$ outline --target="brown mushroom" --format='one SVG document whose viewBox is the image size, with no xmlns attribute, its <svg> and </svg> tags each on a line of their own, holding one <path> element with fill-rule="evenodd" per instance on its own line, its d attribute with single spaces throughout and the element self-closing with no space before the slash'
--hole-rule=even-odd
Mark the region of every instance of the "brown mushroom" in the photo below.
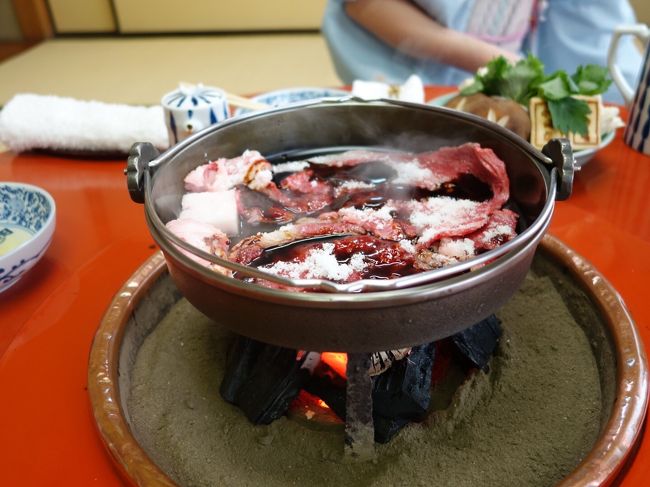
<svg viewBox="0 0 650 487">
<path fill-rule="evenodd" d="M 481 93 L 465 96 L 461 95 L 457 95 L 447 102 L 445 106 L 461 111 L 474 114 L 499 124 L 512 131 L 524 139 L 529 140 L 531 129 L 531 124 L 529 115 L 526 109 L 513 100 L 499 97 L 491 97 Z"/>
</svg>

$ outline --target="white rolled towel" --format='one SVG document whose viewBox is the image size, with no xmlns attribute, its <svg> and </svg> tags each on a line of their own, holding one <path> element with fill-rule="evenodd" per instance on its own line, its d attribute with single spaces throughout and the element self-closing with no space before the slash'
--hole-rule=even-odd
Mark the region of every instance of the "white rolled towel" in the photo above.
<svg viewBox="0 0 650 487">
<path fill-rule="evenodd" d="M 158 106 L 149 107 L 107 103 L 96 101 L 84 101 L 71 98 L 48 95 L 26 94 L 17 94 L 0 110 L 0 141 L 14 152 L 21 152 L 35 149 L 83 153 L 127 153 L 134 142 L 149 142 L 162 151 L 169 145 L 162 107 Z"/>
</svg>

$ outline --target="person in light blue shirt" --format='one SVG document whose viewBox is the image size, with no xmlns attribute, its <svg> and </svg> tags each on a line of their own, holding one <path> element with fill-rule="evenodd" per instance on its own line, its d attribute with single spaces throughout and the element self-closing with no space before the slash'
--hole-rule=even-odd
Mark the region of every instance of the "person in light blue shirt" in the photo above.
<svg viewBox="0 0 650 487">
<path fill-rule="evenodd" d="M 335 67 L 343 82 L 348 84 L 357 79 L 402 83 L 412 74 L 418 74 L 425 83 L 456 86 L 495 56 L 502 55 L 513 61 L 529 52 L 542 59 L 547 73 L 562 69 L 572 74 L 579 65 L 589 64 L 607 66 L 607 52 L 614 28 L 620 25 L 630 25 L 636 22 L 634 11 L 626 0 L 329 0 L 323 20 L 322 29 Z M 617 54 L 617 63 L 630 84 L 635 84 L 641 62 L 641 55 L 632 38 L 628 37 L 621 40 Z M 613 84 L 604 95 L 604 100 L 622 103 L 622 97 Z"/>
</svg>

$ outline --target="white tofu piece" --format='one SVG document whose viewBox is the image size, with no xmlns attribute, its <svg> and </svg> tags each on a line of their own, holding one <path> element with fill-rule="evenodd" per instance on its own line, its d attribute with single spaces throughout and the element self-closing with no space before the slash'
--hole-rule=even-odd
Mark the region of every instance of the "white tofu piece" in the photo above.
<svg viewBox="0 0 650 487">
<path fill-rule="evenodd" d="M 213 225 L 229 236 L 237 235 L 239 231 L 239 218 L 238 214 L 235 189 L 213 192 L 186 193 L 182 199 L 182 210 L 178 219 L 190 219 Z"/>
</svg>

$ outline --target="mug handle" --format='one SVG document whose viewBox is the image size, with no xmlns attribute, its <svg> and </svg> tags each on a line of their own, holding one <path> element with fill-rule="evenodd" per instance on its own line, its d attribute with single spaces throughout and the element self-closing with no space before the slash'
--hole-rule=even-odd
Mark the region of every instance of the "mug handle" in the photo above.
<svg viewBox="0 0 650 487">
<path fill-rule="evenodd" d="M 612 79 L 620 91 L 625 101 L 628 106 L 632 101 L 634 94 L 634 90 L 627 82 L 622 74 L 620 69 L 616 63 L 616 55 L 619 41 L 623 35 L 634 35 L 646 44 L 650 38 L 650 28 L 644 24 L 637 24 L 629 26 L 620 26 L 615 29 L 610 44 L 607 59 L 608 66 Z"/>
</svg>

